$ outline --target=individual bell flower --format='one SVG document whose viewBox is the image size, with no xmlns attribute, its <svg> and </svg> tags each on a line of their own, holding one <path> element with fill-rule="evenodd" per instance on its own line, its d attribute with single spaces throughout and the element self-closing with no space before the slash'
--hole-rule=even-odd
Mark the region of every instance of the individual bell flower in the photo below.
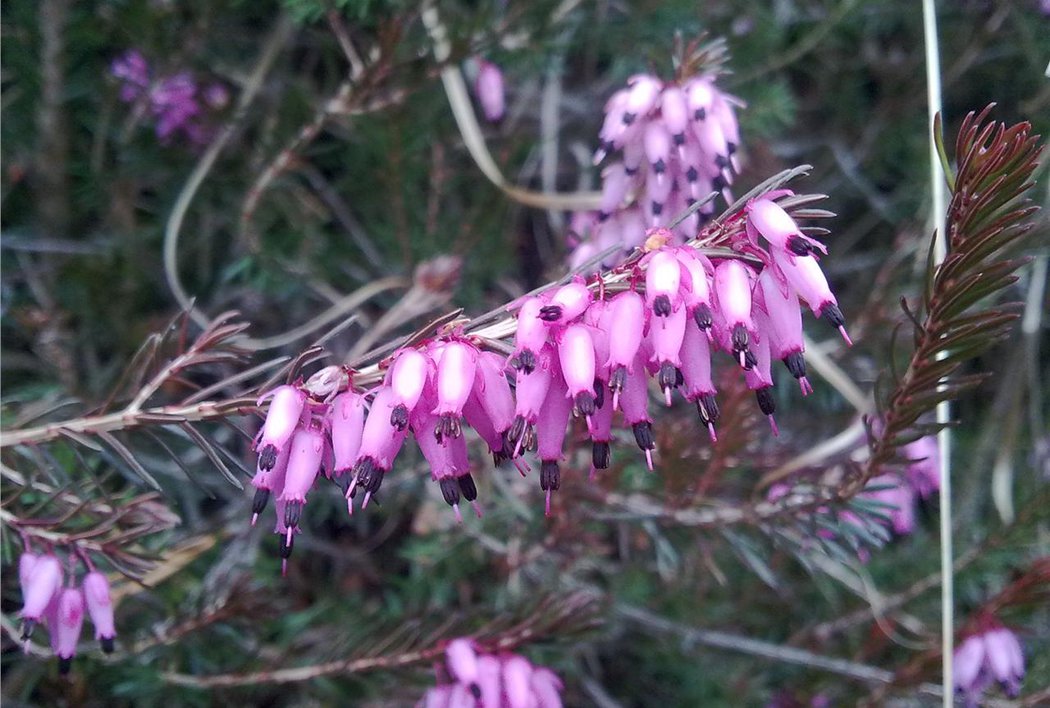
<svg viewBox="0 0 1050 708">
<path fill-rule="evenodd" d="M 251 525 L 255 526 L 259 517 L 265 509 L 271 496 L 280 495 L 284 485 L 291 445 L 286 443 L 279 453 L 273 466 L 269 469 L 261 469 L 261 457 L 257 464 L 257 470 L 251 482 L 255 490 L 252 505 L 252 514 Z"/>
<path fill-rule="evenodd" d="M 754 278 L 754 272 L 740 260 L 733 258 L 719 260 L 715 267 L 714 283 L 718 306 L 729 330 L 731 338 L 733 356 L 737 358 L 742 368 L 746 368 L 746 355 L 752 336 L 756 330 L 752 317 L 752 282 Z"/>
<path fill-rule="evenodd" d="M 537 444 L 537 453 L 541 461 L 540 488 L 546 493 L 545 506 L 545 516 L 551 516 L 551 493 L 560 489 L 560 470 L 559 463 L 562 457 L 562 448 L 571 417 L 573 404 L 568 395 L 568 388 L 560 371 L 554 370 L 548 392 L 535 423 L 535 432 Z"/>
<path fill-rule="evenodd" d="M 68 587 L 59 591 L 52 615 L 49 618 L 49 627 L 52 651 L 59 658 L 59 673 L 64 676 L 69 673 L 83 624 L 85 604 L 84 596 L 80 588 Z"/>
<path fill-rule="evenodd" d="M 655 448 L 655 440 L 652 429 L 652 422 L 648 412 L 648 393 L 645 360 L 645 353 L 640 349 L 632 365 L 631 375 L 627 377 L 619 402 L 623 411 L 625 423 L 631 427 L 638 447 L 642 450 L 646 458 L 648 469 L 653 470 L 652 452 Z"/>
<path fill-rule="evenodd" d="M 683 146 L 686 142 L 686 136 L 689 125 L 689 107 L 685 92 L 679 87 L 675 85 L 666 86 L 660 96 L 661 117 L 666 129 L 670 133 L 674 146 Z"/>
<path fill-rule="evenodd" d="M 307 401 L 307 396 L 298 386 L 284 385 L 271 390 L 259 398 L 257 405 L 261 405 L 267 399 L 271 399 L 269 409 L 263 427 L 253 447 L 259 451 L 259 469 L 270 470 L 276 464 L 279 453 L 285 448 L 304 414 Z"/>
<path fill-rule="evenodd" d="M 643 146 L 650 170 L 647 180 L 652 180 L 658 183 L 672 181 L 669 173 L 671 157 L 672 138 L 661 121 L 650 121 L 645 125 L 643 135 Z"/>
<path fill-rule="evenodd" d="M 619 401 L 644 335 L 645 317 L 645 300 L 635 291 L 625 291 L 613 297 L 608 303 L 609 321 L 616 327 L 616 336 L 609 339 L 610 344 L 607 365 L 610 371 L 608 384 L 613 398 L 612 402 L 613 408 L 619 408 Z"/>
<path fill-rule="evenodd" d="M 651 322 L 648 336 L 652 349 L 650 362 L 658 367 L 658 383 L 665 396 L 666 405 L 670 407 L 672 400 L 672 391 L 678 384 L 681 362 L 680 353 L 688 319 L 685 307 L 679 307 L 667 316 Z"/>
<path fill-rule="evenodd" d="M 691 119 L 695 121 L 706 121 L 714 100 L 714 94 L 716 90 L 708 77 L 698 77 L 687 82 L 685 86 L 685 92 Z"/>
<path fill-rule="evenodd" d="M 740 167 L 737 155 L 740 144 L 739 126 L 733 108 L 734 103 L 740 107 L 746 107 L 743 102 L 720 91 L 716 91 L 712 105 L 713 118 L 719 123 L 726 141 L 727 150 L 730 157 L 730 165 L 734 171 L 739 172 Z"/>
<path fill-rule="evenodd" d="M 509 361 L 513 367 L 520 370 L 526 374 L 530 374 L 535 367 L 537 355 L 547 341 L 548 335 L 548 328 L 546 323 L 540 315 L 541 311 L 546 305 L 545 299 L 541 297 L 529 297 L 522 303 L 517 316 L 517 325 L 515 335 L 515 349 Z"/>
<path fill-rule="evenodd" d="M 51 604 L 61 590 L 63 578 L 63 570 L 60 562 L 52 553 L 39 556 L 33 564 L 22 587 L 23 599 L 23 607 L 21 613 L 23 624 L 22 638 L 28 641 L 36 624 L 40 622 Z"/>
<path fill-rule="evenodd" d="M 496 439 L 486 438 L 497 464 L 513 454 L 508 435 L 515 416 L 515 402 L 506 373 L 504 360 L 502 356 L 493 352 L 485 351 L 480 353 L 476 370 L 475 381 L 468 404 L 473 400 L 477 402 L 483 420 L 488 423 Z M 472 427 L 478 428 L 466 414 L 466 406 L 463 413 Z"/>
<path fill-rule="evenodd" d="M 476 94 L 481 105 L 485 116 L 488 121 L 494 123 L 498 122 L 503 118 L 505 110 L 505 97 L 504 80 L 502 72 L 496 64 L 483 59 L 478 59 L 478 72 L 475 87 Z"/>
<path fill-rule="evenodd" d="M 645 277 L 647 306 L 656 317 L 665 318 L 681 306 L 681 266 L 678 260 L 670 249 L 663 248 L 653 253 L 648 262 Z"/>
<path fill-rule="evenodd" d="M 387 376 L 387 382 L 393 393 L 394 408 L 391 413 L 391 424 L 401 431 L 407 426 L 410 413 L 415 407 L 427 383 L 430 367 L 430 361 L 423 353 L 413 348 L 402 348 L 397 354 Z"/>
<path fill-rule="evenodd" d="M 695 402 L 701 422 L 707 427 L 712 442 L 717 442 L 717 437 L 714 424 L 719 416 L 719 409 L 715 398 L 716 390 L 712 380 L 710 343 L 698 328 L 691 324 L 686 326 L 680 353 L 683 382 L 683 393 L 687 400 Z"/>
<path fill-rule="evenodd" d="M 374 398 L 363 429 L 361 444 L 357 458 L 351 470 L 352 478 L 345 494 L 348 506 L 348 512 L 352 513 L 352 501 L 359 486 L 365 493 L 361 508 L 366 507 L 370 498 L 374 496 L 380 487 L 384 476 L 389 470 L 407 435 L 407 429 L 398 430 L 391 422 L 391 413 L 395 404 L 394 392 L 388 387 L 384 386 L 379 388 Z"/>
<path fill-rule="evenodd" d="M 349 472 L 359 453 L 362 439 L 366 413 L 364 396 L 351 389 L 340 394 L 332 401 L 328 415 L 330 424 L 332 446 L 334 455 L 333 470 L 333 477 L 338 480 L 344 477 L 349 484 Z"/>
<path fill-rule="evenodd" d="M 515 419 L 509 435 L 510 439 L 515 442 L 513 457 L 518 457 L 522 450 L 530 448 L 534 442 L 534 426 L 543 407 L 552 381 L 555 355 L 548 345 L 539 351 L 536 360 L 536 365 L 533 371 L 527 374 L 519 372 L 516 378 L 515 403 Z"/>
<path fill-rule="evenodd" d="M 623 109 L 622 121 L 626 125 L 631 125 L 640 117 L 646 117 L 657 103 L 663 84 L 656 78 L 649 75 L 641 74 L 631 77 L 628 81 L 628 87 L 626 99 Z"/>
<path fill-rule="evenodd" d="M 33 552 L 27 547 L 19 558 L 19 581 L 23 597 L 26 595 L 31 576 L 34 569 L 41 556 Z"/>
<path fill-rule="evenodd" d="M 114 611 L 108 579 L 104 574 L 96 570 L 92 570 L 84 576 L 82 583 L 82 590 L 87 611 L 95 628 L 95 639 L 100 641 L 104 653 L 112 653 L 114 649 L 114 640 L 116 635 L 114 619 Z"/>
<path fill-rule="evenodd" d="M 760 235 L 773 247 L 798 256 L 805 256 L 817 251 L 826 255 L 827 249 L 821 242 L 803 234 L 794 220 L 779 204 L 767 197 L 751 199 L 745 207 L 746 220 L 745 227 L 753 244 L 758 246 L 758 235 Z"/>
<path fill-rule="evenodd" d="M 771 253 L 775 266 L 780 269 L 787 281 L 800 297 L 811 309 L 816 316 L 824 319 L 839 331 L 848 346 L 853 346 L 845 328 L 844 317 L 817 261 L 811 256 L 794 256 L 774 249 Z"/>
<path fill-rule="evenodd" d="M 686 287 L 682 289 L 683 300 L 698 328 L 705 333 L 709 340 L 714 339 L 711 330 L 713 322 L 712 306 L 713 300 L 711 290 L 711 274 L 714 268 L 709 260 L 690 247 L 684 247 L 676 250 L 675 254 L 678 261 L 687 276 L 685 283 Z"/>
<path fill-rule="evenodd" d="M 546 323 L 569 324 L 584 313 L 593 300 L 591 292 L 582 279 L 576 277 L 574 280 L 556 289 L 551 297 L 550 302 L 541 308 L 540 316 Z"/>
<path fill-rule="evenodd" d="M 594 350 L 595 370 L 595 389 L 596 407 L 601 407 L 604 400 L 604 384 L 608 383 L 610 372 L 608 362 L 611 349 L 611 331 L 616 323 L 613 319 L 609 300 L 602 299 L 596 301 L 589 306 L 583 317 L 583 323 L 588 326 Z"/>
<path fill-rule="evenodd" d="M 560 367 L 567 387 L 567 395 L 571 397 L 576 411 L 589 418 L 595 410 L 595 400 L 594 387 L 596 366 L 594 346 L 589 327 L 584 324 L 573 324 L 565 328 L 558 339 L 558 347 Z"/>
<path fill-rule="evenodd" d="M 292 533 L 299 525 L 302 508 L 311 489 L 321 469 L 327 443 L 325 432 L 318 426 L 310 425 L 296 430 L 290 444 L 290 450 L 284 484 L 278 498 L 284 505 L 284 524 L 287 528 L 286 541 L 290 546 Z"/>
<path fill-rule="evenodd" d="M 468 685 L 476 684 L 479 678 L 478 656 L 473 641 L 468 638 L 458 638 L 451 640 L 445 650 L 447 664 L 450 674 L 458 681 Z"/>
<path fill-rule="evenodd" d="M 803 355 L 805 348 L 802 325 L 801 310 L 797 296 L 792 288 L 777 280 L 771 268 L 765 268 L 758 276 L 756 289 L 757 299 L 764 308 L 767 316 L 760 327 L 768 338 L 772 357 L 782 361 L 791 373 L 799 382 L 803 395 L 808 395 L 813 390 L 806 376 L 807 372 Z"/>
<path fill-rule="evenodd" d="M 982 628 L 959 643 L 956 647 L 953 661 L 954 667 L 954 681 L 956 690 L 962 693 L 968 705 L 977 705 L 987 685 L 993 681 L 999 682 L 1007 696 L 1016 697 L 1019 693 L 1025 670 L 1023 649 L 1016 635 L 991 616 L 981 619 Z"/>
<path fill-rule="evenodd" d="M 633 120 L 625 122 L 624 119 L 629 93 L 627 89 L 621 89 L 611 95 L 604 108 L 604 119 L 598 135 L 600 145 L 593 157 L 593 163 L 598 166 L 608 153 L 623 145 L 622 138 Z"/>
<path fill-rule="evenodd" d="M 444 437 L 458 437 L 461 433 L 462 409 L 468 398 L 473 387 L 479 351 L 476 347 L 464 341 L 454 339 L 444 344 L 440 349 L 437 367 L 436 385 L 437 391 L 437 404 L 434 411 L 440 418 L 435 434 Z"/>
</svg>

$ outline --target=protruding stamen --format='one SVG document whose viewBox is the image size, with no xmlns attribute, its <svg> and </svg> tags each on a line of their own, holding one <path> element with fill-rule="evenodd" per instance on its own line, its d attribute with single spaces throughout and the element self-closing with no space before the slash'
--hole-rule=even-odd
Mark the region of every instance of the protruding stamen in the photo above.
<svg viewBox="0 0 1050 708">
<path fill-rule="evenodd" d="M 391 415 L 390 422 L 393 427 L 399 431 L 404 430 L 408 424 L 409 412 L 407 407 L 403 404 L 399 404 L 392 410 Z"/>
<path fill-rule="evenodd" d="M 576 410 L 581 414 L 589 418 L 594 413 L 596 406 L 595 397 L 590 391 L 582 391 L 575 396 L 574 403 Z"/>
<path fill-rule="evenodd" d="M 458 503 L 454 503 L 452 506 L 457 523 L 458 524 L 462 524 L 463 518 L 462 520 L 462 515 Z"/>
<path fill-rule="evenodd" d="M 804 376 L 798 379 L 803 396 L 807 396 L 814 391 L 807 378 Z"/>
</svg>

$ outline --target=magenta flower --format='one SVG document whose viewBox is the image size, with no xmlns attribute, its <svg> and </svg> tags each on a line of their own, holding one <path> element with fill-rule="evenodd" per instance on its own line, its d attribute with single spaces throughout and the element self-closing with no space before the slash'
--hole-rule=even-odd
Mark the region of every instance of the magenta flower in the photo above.
<svg viewBox="0 0 1050 708">
<path fill-rule="evenodd" d="M 591 416 L 595 409 L 595 396 L 594 392 L 596 367 L 594 346 L 589 327 L 583 324 L 574 324 L 567 327 L 561 334 L 558 346 L 560 366 L 567 387 L 568 395 L 572 400 L 577 411 L 587 417 Z"/>
<path fill-rule="evenodd" d="M 534 426 L 543 407 L 552 381 L 552 370 L 555 366 L 553 353 L 549 347 L 545 347 L 539 351 L 535 360 L 535 367 L 532 372 L 527 374 L 519 372 L 516 382 L 515 418 L 510 433 L 510 439 L 516 443 L 512 457 L 517 457 L 522 450 L 531 448 L 534 441 Z"/>
<path fill-rule="evenodd" d="M 133 49 L 126 52 L 112 62 L 110 69 L 110 73 L 121 82 L 119 94 L 121 100 L 127 103 L 131 103 L 145 94 L 149 87 L 151 79 L 149 65 L 142 53 Z"/>
<path fill-rule="evenodd" d="M 547 325 L 540 313 L 547 303 L 540 297 L 530 297 L 523 302 L 517 316 L 517 326 L 515 336 L 516 347 L 510 359 L 510 363 L 514 368 L 519 369 L 526 374 L 530 374 L 536 365 L 536 357 L 547 341 L 548 331 Z"/>
<path fill-rule="evenodd" d="M 535 423 L 537 451 L 541 461 L 540 487 L 546 493 L 545 514 L 550 517 L 551 509 L 551 494 L 560 488 L 560 470 L 559 463 L 562 457 L 562 450 L 573 407 L 573 403 L 568 394 L 568 389 L 560 371 L 553 370 L 546 397 Z"/>
<path fill-rule="evenodd" d="M 478 59 L 478 72 L 475 87 L 476 94 L 481 105 L 485 116 L 488 121 L 494 123 L 499 122 L 503 117 L 505 110 L 505 95 L 503 74 L 499 67 L 492 62 L 482 59 Z"/>
<path fill-rule="evenodd" d="M 648 262 L 648 267 L 646 271 L 646 303 L 654 315 L 658 317 L 666 317 L 681 306 L 681 274 L 682 268 L 674 253 L 666 248 L 654 252 Z"/>
<path fill-rule="evenodd" d="M 609 368 L 609 387 L 612 393 L 614 408 L 619 408 L 619 400 L 632 367 L 644 335 L 645 317 L 644 299 L 635 291 L 626 291 L 617 295 L 610 300 L 609 311 L 610 321 L 616 324 L 616 337 L 610 337 L 609 357 L 607 364 Z"/>
<path fill-rule="evenodd" d="M 817 317 L 821 317 L 838 330 L 848 345 L 853 345 L 846 331 L 844 318 L 835 298 L 819 265 L 813 256 L 797 256 L 775 250 L 771 253 L 775 266 L 779 268 L 791 286 L 806 303 Z"/>
<path fill-rule="evenodd" d="M 344 478 L 349 484 L 349 472 L 358 456 L 362 439 L 366 414 L 364 397 L 356 392 L 349 390 L 337 396 L 331 403 L 329 412 L 332 444 L 334 457 L 333 468 L 333 477 L 337 479 Z M 393 399 L 397 400 L 396 392 Z"/>
<path fill-rule="evenodd" d="M 85 605 L 84 596 L 79 588 L 68 587 L 59 591 L 54 608 L 48 619 L 52 650 L 59 659 L 59 674 L 64 675 L 69 673 L 83 623 Z"/>
<path fill-rule="evenodd" d="M 61 563 L 53 554 L 49 553 L 36 558 L 35 562 L 25 564 L 32 566 L 22 587 L 23 599 L 23 607 L 21 613 L 23 620 L 23 639 L 28 640 L 36 624 L 40 622 L 61 590 L 63 578 L 63 571 Z"/>
<path fill-rule="evenodd" d="M 679 307 L 665 317 L 653 319 L 650 324 L 649 340 L 652 350 L 650 362 L 658 367 L 658 383 L 665 396 L 666 405 L 670 406 L 672 402 L 672 391 L 678 384 L 679 370 L 682 362 L 679 355 L 685 334 L 688 317 L 685 307 Z"/>
<path fill-rule="evenodd" d="M 577 278 L 555 290 L 548 303 L 541 308 L 539 315 L 544 321 L 550 324 L 567 324 L 573 321 L 584 313 L 593 300 L 591 292 L 586 286 L 582 279 Z"/>
<path fill-rule="evenodd" d="M 882 503 L 888 507 L 885 512 L 889 518 L 889 524 L 893 531 L 899 535 L 906 535 L 913 532 L 915 525 L 915 494 L 911 487 L 896 475 L 892 474 L 885 474 L 873 478 L 869 481 L 868 486 L 859 496 L 863 498 Z"/>
<path fill-rule="evenodd" d="M 278 498 L 279 503 L 279 511 L 285 531 L 281 547 L 282 571 L 286 570 L 286 562 L 291 553 L 293 545 L 293 534 L 297 532 L 303 507 L 306 502 L 306 497 L 319 473 L 325 456 L 325 450 L 329 443 L 323 430 L 314 425 L 296 429 L 291 441 L 284 483 Z"/>
<path fill-rule="evenodd" d="M 754 245 L 758 246 L 758 235 L 762 236 L 771 246 L 798 256 L 805 256 L 817 251 L 826 254 L 827 248 L 820 242 L 803 234 L 796 223 L 784 209 L 767 196 L 750 201 L 744 209 L 747 215 L 746 226 L 747 232 Z"/>
<path fill-rule="evenodd" d="M 390 388 L 385 386 L 380 388 L 376 394 L 365 422 L 358 456 L 351 471 L 353 477 L 346 491 L 349 512 L 352 513 L 352 501 L 359 486 L 366 492 L 361 507 L 366 507 L 370 499 L 380 488 L 384 476 L 391 468 L 393 461 L 401 447 L 407 434 L 407 429 L 398 430 L 391 422 L 391 414 L 395 404 L 395 395 Z"/>
<path fill-rule="evenodd" d="M 279 453 L 284 450 L 303 417 L 309 415 L 306 406 L 307 396 L 301 389 L 295 386 L 285 385 L 268 392 L 259 398 L 257 404 L 261 405 L 267 398 L 272 400 L 262 429 L 256 439 L 253 447 L 260 451 L 259 466 L 260 470 L 271 470 L 276 464 Z"/>
<path fill-rule="evenodd" d="M 475 382 L 467 403 L 464 408 L 464 416 L 469 424 L 487 441 L 496 465 L 512 456 L 513 450 L 509 440 L 509 432 L 513 424 L 515 415 L 515 402 L 505 370 L 505 365 L 503 357 L 493 352 L 481 352 L 478 359 Z M 484 434 L 482 428 L 492 433 Z"/>
<path fill-rule="evenodd" d="M 419 400 L 429 376 L 430 362 L 426 356 L 414 348 L 404 348 L 395 354 L 396 358 L 388 373 L 387 382 L 393 393 L 394 406 L 391 416 L 391 424 L 400 431 L 408 425 L 409 416 Z"/>
<path fill-rule="evenodd" d="M 452 340 L 441 346 L 438 360 L 436 381 L 437 391 L 437 404 L 434 411 L 439 417 L 439 424 L 434 433 L 440 437 L 458 437 L 461 433 L 462 410 L 471 392 L 474 382 L 479 351 L 472 345 L 464 341 Z"/>
<path fill-rule="evenodd" d="M 767 335 L 754 340 L 752 350 L 755 357 L 754 364 L 745 369 L 745 380 L 750 390 L 754 391 L 760 409 L 767 417 L 774 436 L 779 436 L 779 430 L 776 424 L 774 416 L 776 408 L 772 391 L 774 384 L 772 379 L 769 340 Z"/>
<path fill-rule="evenodd" d="M 980 621 L 984 628 L 968 637 L 956 647 L 954 658 L 954 678 L 956 689 L 961 692 L 968 705 L 977 705 L 986 687 L 993 681 L 997 681 L 1008 696 L 1015 697 L 1019 694 L 1025 671 L 1023 649 L 1016 635 L 992 617 L 986 617 Z"/>
<path fill-rule="evenodd" d="M 771 268 L 765 268 L 758 277 L 756 293 L 766 315 L 762 328 L 769 338 L 771 356 L 782 361 L 799 383 L 804 396 L 813 391 L 806 376 L 807 372 L 803 355 L 805 348 L 803 335 L 801 311 L 797 295 L 787 284 L 777 281 Z"/>
<path fill-rule="evenodd" d="M 632 364 L 631 375 L 627 377 L 619 402 L 624 414 L 625 423 L 631 427 L 638 447 L 642 450 L 645 456 L 649 470 L 653 470 L 652 452 L 655 448 L 655 440 L 652 429 L 652 422 L 648 412 L 648 397 L 644 352 L 640 351 Z"/>
<path fill-rule="evenodd" d="M 706 334 L 709 340 L 714 339 L 711 331 L 712 323 L 712 304 L 711 281 L 714 268 L 709 259 L 699 254 L 693 248 L 685 247 L 676 250 L 676 257 L 687 276 L 686 286 L 683 290 L 683 299 L 698 328 Z"/>
<path fill-rule="evenodd" d="M 202 112 L 196 96 L 198 88 L 196 83 L 188 72 L 181 72 L 170 77 L 161 80 L 150 90 L 150 108 L 156 120 L 156 134 L 163 141 L 170 139 L 176 132 L 181 131 L 192 140 L 199 137 L 194 119 Z"/>
<path fill-rule="evenodd" d="M 681 348 L 681 371 L 683 376 L 684 394 L 687 400 L 695 402 L 700 420 L 708 429 L 712 442 L 718 441 L 714 425 L 719 416 L 719 410 L 715 398 L 716 390 L 711 377 L 711 356 L 709 342 L 698 328 L 690 325 L 686 327 Z"/>
<path fill-rule="evenodd" d="M 754 279 L 754 272 L 739 260 L 731 258 L 722 260 L 715 266 L 714 283 L 718 306 L 727 326 L 732 342 L 732 352 L 742 368 L 746 368 L 746 355 L 751 337 L 757 331 L 751 315 L 752 307 L 752 283 Z"/>
<path fill-rule="evenodd" d="M 84 576 L 82 584 L 82 591 L 88 613 L 95 628 L 95 639 L 100 641 L 104 653 L 111 653 L 114 649 L 114 640 L 116 635 L 114 619 L 114 612 L 108 580 L 104 574 L 96 570 L 92 570 Z"/>
<path fill-rule="evenodd" d="M 561 693 L 563 686 L 559 678 L 547 668 L 535 666 L 525 658 L 514 654 L 491 655 L 480 652 L 472 640 L 463 638 L 451 641 L 446 650 L 447 670 L 452 682 L 429 689 L 417 706 L 425 708 L 562 708 Z"/>
</svg>

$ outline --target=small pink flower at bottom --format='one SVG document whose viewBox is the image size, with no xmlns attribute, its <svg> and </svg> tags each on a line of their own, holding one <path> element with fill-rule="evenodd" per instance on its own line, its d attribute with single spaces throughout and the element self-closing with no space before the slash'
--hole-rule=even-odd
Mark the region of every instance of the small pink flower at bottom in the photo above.
<svg viewBox="0 0 1050 708">
<path fill-rule="evenodd" d="M 22 639 L 28 640 L 36 624 L 42 620 L 49 607 L 61 591 L 63 572 L 61 562 L 51 553 L 41 556 L 34 562 L 23 587 L 23 607 L 21 614 L 24 624 Z"/>
<path fill-rule="evenodd" d="M 51 646 L 54 653 L 59 659 L 59 673 L 64 675 L 69 673 L 82 627 L 84 615 L 84 596 L 79 588 L 66 588 L 61 590 L 54 607 L 53 613 L 48 617 L 51 640 Z"/>
<path fill-rule="evenodd" d="M 111 653 L 114 648 L 114 641 L 116 634 L 114 620 L 114 610 L 111 597 L 109 582 L 104 574 L 95 569 L 86 574 L 83 580 L 82 587 L 87 610 L 95 629 L 95 638 L 100 641 L 104 653 Z"/>
<path fill-rule="evenodd" d="M 988 616 L 979 621 L 984 628 L 969 636 L 956 646 L 953 662 L 955 687 L 963 696 L 968 705 L 977 705 L 986 687 L 993 681 L 999 682 L 1007 696 L 1016 697 L 1019 693 L 1025 670 L 1023 650 L 1017 636 L 992 617 Z"/>
</svg>

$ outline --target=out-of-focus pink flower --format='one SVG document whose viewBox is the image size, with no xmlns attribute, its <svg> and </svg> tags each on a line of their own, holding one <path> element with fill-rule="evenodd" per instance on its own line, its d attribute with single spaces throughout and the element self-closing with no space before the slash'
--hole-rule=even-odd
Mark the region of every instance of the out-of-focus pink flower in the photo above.
<svg viewBox="0 0 1050 708">
<path fill-rule="evenodd" d="M 129 103 L 134 101 L 146 93 L 150 84 L 150 69 L 147 61 L 139 50 L 132 49 L 127 51 L 112 62 L 110 69 L 111 74 L 121 82 L 119 93 L 121 100 Z"/>
<path fill-rule="evenodd" d="M 940 488 L 940 454 L 937 435 L 929 435 L 918 439 L 904 446 L 901 451 L 902 456 L 908 459 L 907 472 L 910 483 L 921 497 L 927 498 Z"/>
<path fill-rule="evenodd" d="M 903 536 L 913 532 L 915 525 L 914 509 L 915 501 L 914 492 L 910 486 L 896 474 L 887 474 L 872 478 L 869 482 L 869 489 L 865 489 L 860 496 L 867 499 L 885 504 L 889 507 L 883 512 L 890 518 L 890 525 L 895 533 Z"/>
<path fill-rule="evenodd" d="M 983 692 L 992 681 L 998 682 L 1009 697 L 1016 697 L 1019 693 L 1025 670 L 1025 664 L 1022 646 L 1016 635 L 991 616 L 981 620 L 982 629 L 966 638 L 957 645 L 954 656 L 954 678 L 956 689 L 962 694 L 968 705 L 978 705 Z"/>
<path fill-rule="evenodd" d="M 114 610 L 111 597 L 109 582 L 104 574 L 96 570 L 92 570 L 84 576 L 82 586 L 83 594 L 87 610 L 95 629 L 95 638 L 100 641 L 104 652 L 111 653 L 114 648 L 114 640 L 116 635 L 114 619 Z"/>
<path fill-rule="evenodd" d="M 28 640 L 36 623 L 40 622 L 61 589 L 63 577 L 63 570 L 60 561 L 52 554 L 48 553 L 37 558 L 33 564 L 22 587 L 23 597 L 23 607 L 21 614 L 24 624 L 23 638 Z"/>
<path fill-rule="evenodd" d="M 483 59 L 478 59 L 478 71 L 475 88 L 477 96 L 487 120 L 494 123 L 502 120 L 505 110 L 505 95 L 504 80 L 502 72 L 496 64 Z"/>
<path fill-rule="evenodd" d="M 522 656 L 508 653 L 493 655 L 479 652 L 471 639 L 462 638 L 451 641 L 446 650 L 447 670 L 453 682 L 430 688 L 416 706 L 425 708 L 562 708 L 561 694 L 563 687 L 561 680 L 549 669 L 534 665 Z"/>
<path fill-rule="evenodd" d="M 83 594 L 79 588 L 68 587 L 61 590 L 54 607 L 53 613 L 49 618 L 49 627 L 52 651 L 59 659 L 59 672 L 63 675 L 68 674 L 76 648 L 83 624 L 85 602 Z"/>
</svg>

